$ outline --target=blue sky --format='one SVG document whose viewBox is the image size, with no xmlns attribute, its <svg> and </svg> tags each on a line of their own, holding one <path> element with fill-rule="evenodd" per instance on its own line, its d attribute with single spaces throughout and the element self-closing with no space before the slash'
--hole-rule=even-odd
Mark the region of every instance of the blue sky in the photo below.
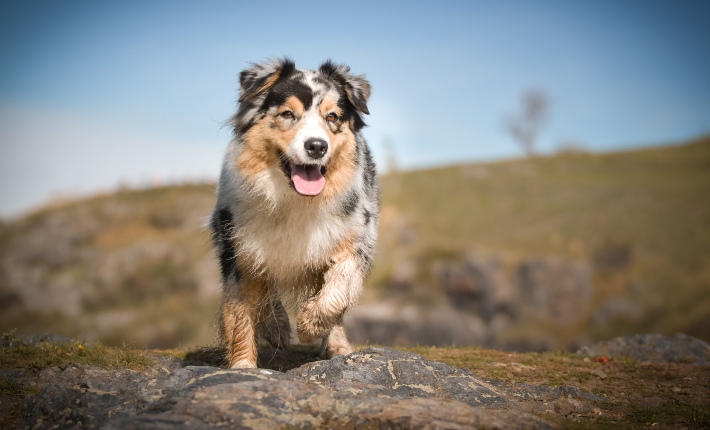
<svg viewBox="0 0 710 430">
<path fill-rule="evenodd" d="M 312 2 L 24 1 L 0 2 L 0 216 L 15 216 L 52 198 L 109 190 L 122 184 L 139 185 L 155 181 L 215 178 L 230 134 L 222 125 L 235 109 L 238 73 L 250 63 L 287 54 L 301 68 L 315 68 L 328 57 L 347 64 L 370 80 L 373 90 L 365 134 L 381 167 L 386 164 L 388 141 L 401 169 L 513 157 L 523 152 L 505 131 L 504 118 L 519 111 L 521 93 L 532 88 L 545 92 L 551 103 L 537 146 L 546 153 L 571 140 L 597 152 L 680 141 L 710 133 L 710 3 L 686 1 L 562 1 Z"/>
</svg>

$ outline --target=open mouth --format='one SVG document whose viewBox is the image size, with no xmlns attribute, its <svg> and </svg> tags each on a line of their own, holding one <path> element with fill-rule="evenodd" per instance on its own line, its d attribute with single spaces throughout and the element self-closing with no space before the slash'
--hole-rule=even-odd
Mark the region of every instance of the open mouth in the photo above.
<svg viewBox="0 0 710 430">
<path fill-rule="evenodd" d="M 325 185 L 326 181 L 324 176 L 327 170 L 325 166 L 315 165 L 301 165 L 294 163 L 285 156 L 285 154 L 279 154 L 282 168 L 287 177 L 290 178 L 292 184 L 295 190 L 300 194 L 306 196 L 315 196 L 321 193 Z"/>
</svg>

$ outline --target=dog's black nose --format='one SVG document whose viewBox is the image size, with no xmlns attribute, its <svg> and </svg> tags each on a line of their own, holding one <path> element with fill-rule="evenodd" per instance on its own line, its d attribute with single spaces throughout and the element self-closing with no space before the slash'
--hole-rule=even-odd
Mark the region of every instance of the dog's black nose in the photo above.
<svg viewBox="0 0 710 430">
<path fill-rule="evenodd" d="M 310 157 L 317 159 L 322 158 L 326 153 L 328 149 L 328 144 L 325 140 L 316 138 L 310 138 L 305 141 L 304 146 L 306 151 Z"/>
</svg>

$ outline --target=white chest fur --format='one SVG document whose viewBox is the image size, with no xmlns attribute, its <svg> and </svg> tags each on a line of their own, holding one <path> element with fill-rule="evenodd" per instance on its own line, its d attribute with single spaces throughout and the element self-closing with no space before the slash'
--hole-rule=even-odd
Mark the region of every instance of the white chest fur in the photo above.
<svg viewBox="0 0 710 430">
<path fill-rule="evenodd" d="M 277 189 L 271 188 L 266 196 L 251 195 L 249 201 L 242 200 L 242 206 L 236 209 L 236 220 L 235 238 L 239 255 L 252 264 L 257 272 L 267 271 L 269 276 L 283 279 L 298 276 L 295 272 L 310 268 L 318 268 L 326 264 L 333 253 L 352 228 L 346 220 L 336 214 L 334 208 L 325 200 L 297 195 L 292 189 Z"/>
</svg>

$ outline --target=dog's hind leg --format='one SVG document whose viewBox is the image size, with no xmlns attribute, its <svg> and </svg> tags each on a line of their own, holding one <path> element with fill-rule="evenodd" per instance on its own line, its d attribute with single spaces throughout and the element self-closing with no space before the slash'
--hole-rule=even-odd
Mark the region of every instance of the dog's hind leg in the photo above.
<svg viewBox="0 0 710 430">
<path fill-rule="evenodd" d="M 264 306 L 262 315 L 259 321 L 259 333 L 269 344 L 275 348 L 285 348 L 289 345 L 291 336 L 291 330 L 288 316 L 284 308 L 282 303 L 277 294 L 273 293 L 271 297 L 271 301 L 270 305 Z"/>
<path fill-rule="evenodd" d="M 229 288 L 225 285 L 220 308 L 220 336 L 227 350 L 226 357 L 229 368 L 257 368 L 257 358 L 256 325 L 266 303 L 266 287 L 263 282 L 256 280 L 243 280 Z"/>
</svg>

